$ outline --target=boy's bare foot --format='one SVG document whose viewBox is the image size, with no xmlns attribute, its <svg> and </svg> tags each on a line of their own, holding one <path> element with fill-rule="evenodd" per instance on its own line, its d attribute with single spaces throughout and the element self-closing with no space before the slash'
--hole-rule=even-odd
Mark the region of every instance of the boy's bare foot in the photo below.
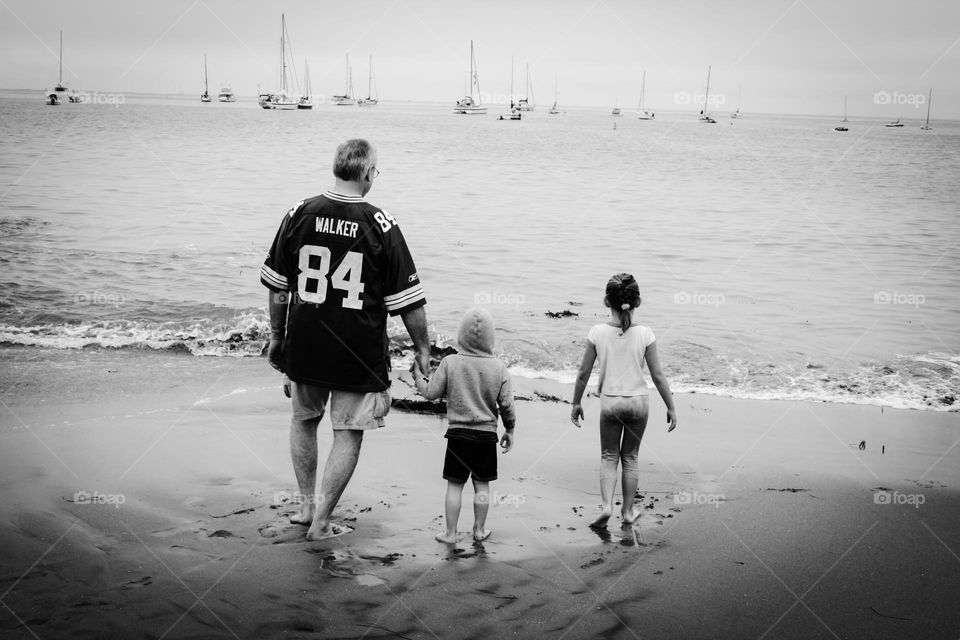
<svg viewBox="0 0 960 640">
<path fill-rule="evenodd" d="M 327 523 L 324 527 L 315 522 L 311 526 L 306 535 L 306 540 L 311 541 L 316 541 L 336 537 L 353 531 L 350 527 L 333 523 Z"/>
<path fill-rule="evenodd" d="M 449 544 L 453 544 L 458 541 L 458 537 L 456 533 L 450 534 L 449 532 L 445 532 L 436 535 L 435 538 L 437 541 Z"/>
<path fill-rule="evenodd" d="M 632 525 L 636 521 L 637 515 L 634 509 L 632 508 L 628 511 L 622 511 L 622 517 L 624 525 Z"/>
<path fill-rule="evenodd" d="M 306 504 L 295 514 L 290 517 L 290 522 L 294 524 L 311 525 L 314 515 L 314 510 L 312 505 Z"/>
<path fill-rule="evenodd" d="M 484 529 L 480 531 L 474 530 L 473 535 L 474 540 L 478 542 L 483 541 L 490 537 L 493 531 Z"/>
<path fill-rule="evenodd" d="M 589 527 L 594 528 L 605 528 L 607 525 L 607 523 L 612 514 L 612 508 L 606 507 L 602 509 L 600 514 L 594 521 L 590 523 Z"/>
</svg>

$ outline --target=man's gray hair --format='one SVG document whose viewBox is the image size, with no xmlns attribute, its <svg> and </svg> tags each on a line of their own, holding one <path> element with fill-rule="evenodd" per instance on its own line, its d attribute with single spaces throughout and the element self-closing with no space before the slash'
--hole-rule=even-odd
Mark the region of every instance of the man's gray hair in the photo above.
<svg viewBox="0 0 960 640">
<path fill-rule="evenodd" d="M 371 144 L 365 139 L 351 139 L 339 145 L 336 151 L 333 168 L 333 172 L 336 177 L 345 181 L 358 181 L 364 178 L 375 162 L 375 151 Z"/>
</svg>

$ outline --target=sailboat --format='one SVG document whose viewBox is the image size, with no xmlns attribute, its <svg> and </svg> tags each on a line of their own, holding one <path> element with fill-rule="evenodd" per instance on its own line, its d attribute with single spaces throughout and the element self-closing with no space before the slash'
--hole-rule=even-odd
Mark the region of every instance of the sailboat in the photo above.
<svg viewBox="0 0 960 640">
<path fill-rule="evenodd" d="M 645 93 L 645 69 L 642 75 L 640 98 L 637 117 L 641 120 L 651 120 L 655 118 L 655 114 L 647 110 L 644 105 Z"/>
<path fill-rule="evenodd" d="M 560 114 L 561 112 L 558 107 L 558 88 L 557 79 L 555 75 L 555 99 L 553 104 L 549 111 L 549 114 L 554 115 Z"/>
<path fill-rule="evenodd" d="M 514 69 L 513 58 L 511 58 L 511 76 L 510 99 L 510 110 L 507 112 L 499 116 L 499 120 L 522 120 L 522 115 L 521 110 L 516 106 L 513 99 L 514 79 Z"/>
<path fill-rule="evenodd" d="M 622 111 L 620 107 L 618 106 L 614 106 L 611 112 L 611 116 L 616 117 L 622 117 Z"/>
<path fill-rule="evenodd" d="M 711 70 L 711 66 L 708 66 L 708 72 L 706 88 L 704 101 L 704 105 L 699 116 L 699 121 L 706 123 L 716 123 L 716 120 L 711 117 L 706 111 L 708 105 L 709 95 L 709 86 Z"/>
<path fill-rule="evenodd" d="M 258 98 L 258 102 L 262 108 L 273 110 L 293 110 L 297 109 L 297 103 L 288 91 L 287 75 L 286 54 L 287 45 L 286 38 L 285 15 L 281 13 L 281 41 L 280 88 L 279 92 L 275 93 L 260 94 Z"/>
<path fill-rule="evenodd" d="M 886 123 L 884 126 L 890 128 L 901 128 L 905 126 L 901 119 L 899 117 L 897 120 Z"/>
<path fill-rule="evenodd" d="M 229 86 L 222 87 L 218 96 L 218 101 L 223 102 L 236 102 L 236 96 L 231 87 Z"/>
<path fill-rule="evenodd" d="M 730 115 L 731 119 L 739 119 L 743 116 L 741 115 L 742 93 L 742 85 L 738 91 L 738 102 L 736 110 Z"/>
<path fill-rule="evenodd" d="M 928 106 L 925 123 L 921 128 L 921 130 L 933 130 L 929 123 L 930 121 L 930 111 L 932 96 L 932 87 L 929 92 L 927 103 Z"/>
<path fill-rule="evenodd" d="M 208 89 L 207 61 L 206 54 L 204 54 L 204 90 L 200 97 L 201 101 L 205 103 L 211 102 L 211 98 Z"/>
<path fill-rule="evenodd" d="M 375 106 L 378 102 L 377 94 L 374 82 L 374 77 L 372 67 L 372 55 L 370 55 L 369 62 L 368 89 L 368 96 L 365 98 L 356 100 L 359 106 Z"/>
<path fill-rule="evenodd" d="M 844 103 L 844 114 L 843 118 L 841 122 L 846 123 L 848 122 L 847 115 L 847 96 L 845 96 Z M 847 127 L 842 125 L 835 126 L 833 131 L 844 132 L 848 131 Z"/>
<path fill-rule="evenodd" d="M 62 104 L 63 98 L 67 97 L 70 102 L 79 102 L 79 97 L 71 92 L 68 93 L 68 88 L 62 83 L 62 53 L 63 49 L 62 44 L 62 29 L 60 35 L 59 73 L 59 77 L 58 82 L 52 90 L 45 90 L 45 102 L 49 105 L 58 105 Z"/>
<path fill-rule="evenodd" d="M 486 115 L 488 108 L 481 103 L 478 75 L 476 65 L 473 40 L 470 41 L 470 78 L 469 93 L 457 102 L 453 110 L 454 114 L 471 115 Z M 474 88 L 476 88 L 476 96 L 474 96 Z"/>
<path fill-rule="evenodd" d="M 297 108 L 307 110 L 311 109 L 314 107 L 311 86 L 308 63 L 305 57 L 305 77 L 304 92 L 297 105 Z"/>
<path fill-rule="evenodd" d="M 526 97 L 519 99 L 517 105 L 518 110 L 531 112 L 535 110 L 535 105 L 529 71 L 529 63 L 526 66 Z"/>
<path fill-rule="evenodd" d="M 349 61 L 349 53 L 346 53 L 346 60 L 345 85 L 345 93 L 342 95 L 334 95 L 332 98 L 335 105 L 342 106 L 350 106 L 355 103 L 352 96 L 353 92 L 352 79 L 352 72 Z"/>
</svg>

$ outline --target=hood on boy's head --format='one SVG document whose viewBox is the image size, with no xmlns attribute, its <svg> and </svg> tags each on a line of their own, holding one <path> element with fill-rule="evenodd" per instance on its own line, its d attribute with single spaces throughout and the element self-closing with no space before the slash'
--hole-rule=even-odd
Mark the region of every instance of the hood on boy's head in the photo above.
<svg viewBox="0 0 960 640">
<path fill-rule="evenodd" d="M 458 340 L 460 352 L 465 355 L 492 356 L 495 339 L 493 319 L 490 313 L 481 307 L 475 307 L 468 310 L 464 315 L 459 329 Z"/>
</svg>

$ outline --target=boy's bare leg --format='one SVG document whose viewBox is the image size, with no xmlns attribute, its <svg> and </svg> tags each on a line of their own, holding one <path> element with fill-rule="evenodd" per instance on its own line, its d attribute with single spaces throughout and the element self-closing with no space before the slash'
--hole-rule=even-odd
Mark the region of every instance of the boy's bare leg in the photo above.
<svg viewBox="0 0 960 640">
<path fill-rule="evenodd" d="M 291 421 L 290 440 L 291 456 L 302 503 L 300 510 L 290 518 L 291 523 L 309 525 L 313 521 L 315 502 L 315 487 L 317 464 L 317 428 L 320 418 L 302 421 L 294 419 Z"/>
<path fill-rule="evenodd" d="M 337 504 L 356 467 L 363 438 L 363 430 L 333 430 L 333 441 L 323 474 L 321 485 L 316 498 L 317 505 L 312 523 L 306 535 L 306 540 L 318 540 L 330 536 L 330 516 Z"/>
<path fill-rule="evenodd" d="M 489 482 L 484 482 L 473 479 L 474 493 L 474 519 L 473 536 L 476 541 L 483 541 L 493 533 L 485 528 L 485 523 L 489 508 L 490 497 L 489 492 Z"/>
<path fill-rule="evenodd" d="M 457 542 L 457 529 L 462 499 L 463 483 L 457 483 L 448 479 L 445 501 L 445 519 L 447 529 L 445 533 L 437 534 L 434 538 L 441 542 L 453 544 Z"/>
</svg>

